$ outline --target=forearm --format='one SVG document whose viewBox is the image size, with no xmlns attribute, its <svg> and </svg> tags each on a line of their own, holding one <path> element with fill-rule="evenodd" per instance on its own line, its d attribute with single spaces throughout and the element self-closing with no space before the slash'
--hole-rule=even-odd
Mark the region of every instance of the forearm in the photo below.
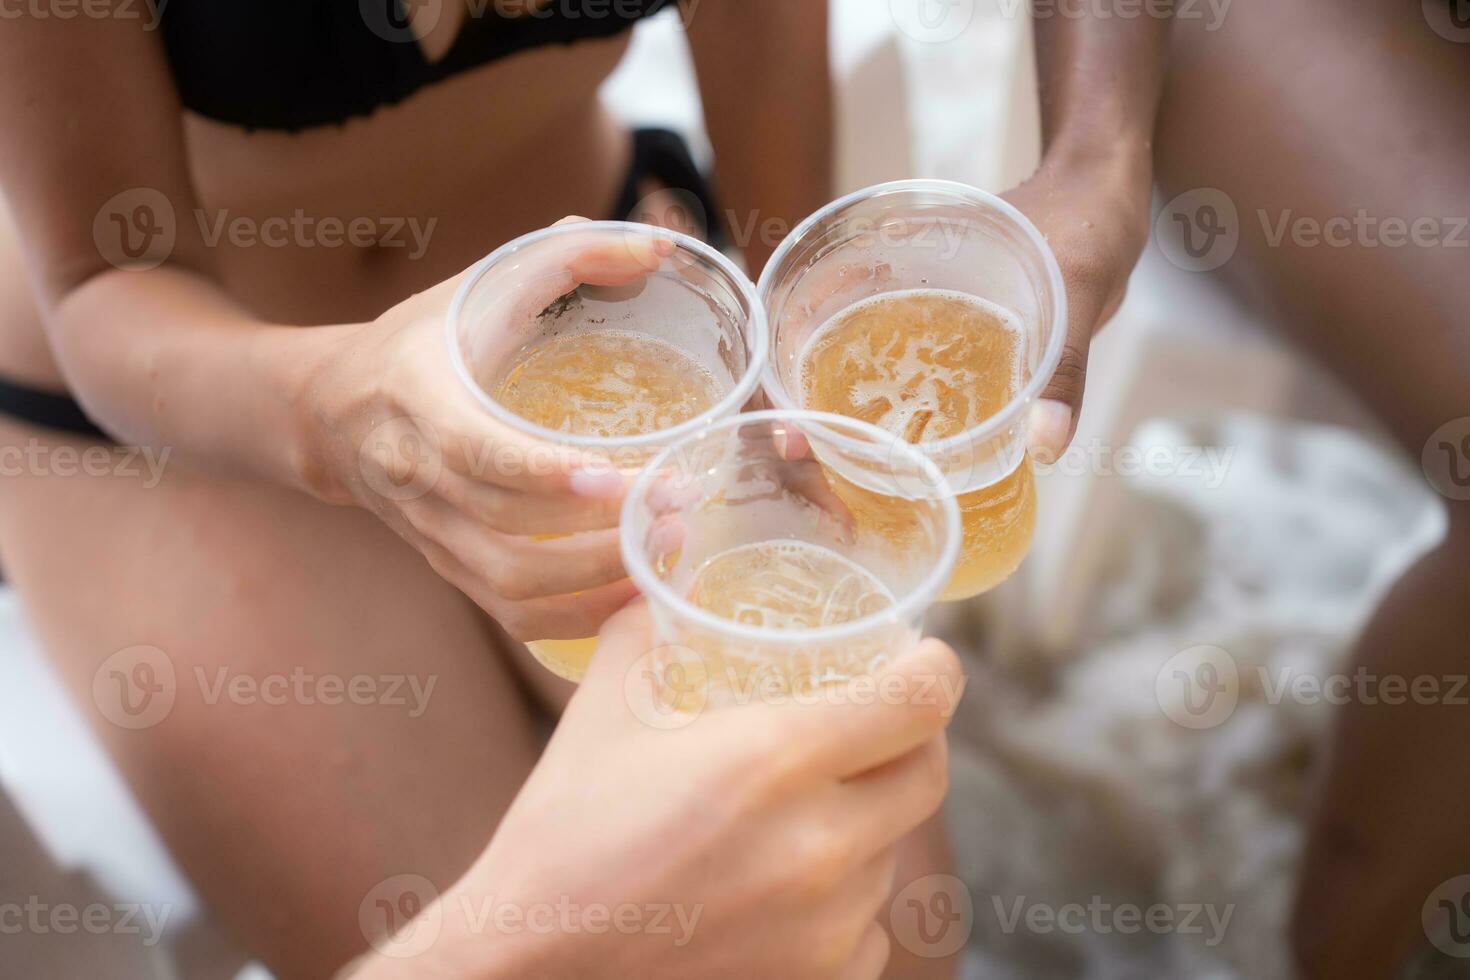
<svg viewBox="0 0 1470 980">
<path fill-rule="evenodd" d="M 1145 200 L 1152 178 L 1151 141 L 1162 86 L 1172 4 L 1151 5 L 1143 14 L 1134 18 L 1087 16 L 1039 16 L 1034 20 L 1043 143 L 1043 168 L 1097 171 L 1134 189 L 1143 188 Z"/>
<path fill-rule="evenodd" d="M 496 901 L 493 896 L 471 893 L 457 884 L 421 914 L 421 920 L 406 927 L 396 942 L 386 938 L 340 975 L 341 980 L 525 980 L 529 978 L 573 975 L 545 955 L 558 944 L 555 934 L 540 936 L 523 931 L 513 933 L 497 930 L 489 920 L 478 924 L 469 917 Z M 418 942 L 424 930 L 435 930 L 431 944 L 421 948 Z"/>
<path fill-rule="evenodd" d="M 166 447 L 178 457 L 215 471 L 263 479 L 304 490 L 308 484 L 301 407 L 313 371 L 340 328 L 300 329 L 262 323 L 235 306 L 207 277 L 167 265 L 143 272 L 111 270 L 95 275 L 58 298 L 48 311 L 49 340 L 71 390 L 94 420 L 115 437 L 132 444 Z"/>
<path fill-rule="evenodd" d="M 706 0 L 693 14 L 689 30 L 709 132 L 716 156 L 715 173 L 726 224 L 744 253 L 751 275 L 757 275 L 772 251 L 797 222 L 831 199 L 833 139 L 833 99 L 827 43 L 827 3 L 802 0 Z"/>
</svg>

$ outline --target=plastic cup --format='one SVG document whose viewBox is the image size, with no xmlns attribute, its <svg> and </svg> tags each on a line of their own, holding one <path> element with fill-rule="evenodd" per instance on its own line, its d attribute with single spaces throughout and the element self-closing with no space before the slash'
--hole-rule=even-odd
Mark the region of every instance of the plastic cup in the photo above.
<svg viewBox="0 0 1470 980">
<path fill-rule="evenodd" d="M 870 673 L 917 642 L 926 610 L 950 576 L 958 550 L 959 513 L 937 467 L 913 446 L 869 424 L 829 413 L 775 410 L 734 416 L 687 437 L 657 456 L 634 482 L 624 503 L 620 535 L 625 567 L 649 602 L 659 642 L 643 667 L 671 707 L 690 709 L 814 693 Z M 853 501 L 879 501 L 890 522 L 877 531 L 854 519 Z M 742 555 L 761 559 L 747 565 Z"/>
<path fill-rule="evenodd" d="M 758 289 L 770 323 L 771 353 L 762 384 L 771 404 L 785 408 L 814 407 L 802 405 L 800 370 L 807 343 L 826 323 L 855 304 L 893 293 L 932 291 L 959 293 L 1005 311 L 1020 333 L 1020 383 L 1008 403 L 972 428 L 942 440 L 919 443 L 919 448 L 936 463 L 958 500 L 964 529 L 961 554 L 954 578 L 940 598 L 958 599 L 984 592 L 1012 574 L 1028 550 L 1035 520 L 1035 483 L 1026 451 L 1030 408 L 1048 382 L 1059 361 L 1066 332 L 1066 300 L 1059 265 L 1039 232 L 1020 212 L 1000 198 L 964 184 L 933 180 L 906 180 L 870 187 L 834 201 L 802 222 L 777 249 L 761 277 Z"/>
<path fill-rule="evenodd" d="M 768 350 L 766 323 L 751 281 L 727 258 L 698 239 L 652 226 L 622 222 L 586 222 L 555 226 L 523 236 L 501 247 L 468 271 L 454 298 L 447 319 L 448 347 L 455 372 L 484 409 L 501 422 L 547 444 L 571 447 L 605 458 L 616 470 L 631 475 L 668 444 L 741 410 L 757 388 Z M 625 332 L 678 348 L 712 376 L 721 395 L 705 412 L 666 428 L 623 438 L 610 438 L 559 431 L 514 414 L 490 394 L 521 351 L 555 337 L 610 330 Z M 578 273 L 597 250 L 612 251 L 652 238 L 669 243 L 668 253 L 632 283 L 614 286 L 577 284 Z M 552 672 L 576 682 L 583 676 L 595 639 L 530 641 L 531 652 Z"/>
</svg>

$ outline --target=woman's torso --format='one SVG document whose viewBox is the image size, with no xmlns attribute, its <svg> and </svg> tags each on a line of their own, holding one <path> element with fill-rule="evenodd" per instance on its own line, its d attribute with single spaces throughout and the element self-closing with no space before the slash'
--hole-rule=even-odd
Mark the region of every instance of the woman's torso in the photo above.
<svg viewBox="0 0 1470 980">
<path fill-rule="evenodd" d="M 185 112 L 184 128 L 198 208 L 177 210 L 173 220 L 199 228 L 210 248 L 227 292 L 262 318 L 285 323 L 313 324 L 368 319 L 415 291 L 448 277 L 508 239 L 573 212 L 601 218 L 617 195 L 628 150 L 625 136 L 600 107 L 596 92 L 629 43 L 624 32 L 575 42 L 534 47 L 427 84 L 401 99 L 341 121 L 294 130 L 254 129 Z M 18 307 L 29 302 L 18 261 L 7 261 L 0 285 L 0 374 L 58 389 L 63 385 L 34 314 Z M 434 33 L 417 42 L 428 58 L 443 57 L 466 26 L 463 7 L 444 4 Z M 12 226 L 0 219 L 0 260 L 20 257 Z"/>
</svg>

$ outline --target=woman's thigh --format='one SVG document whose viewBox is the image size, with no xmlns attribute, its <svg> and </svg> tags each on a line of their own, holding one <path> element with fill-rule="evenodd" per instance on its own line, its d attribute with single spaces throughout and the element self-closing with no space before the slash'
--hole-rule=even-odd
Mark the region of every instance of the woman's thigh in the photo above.
<svg viewBox="0 0 1470 980">
<path fill-rule="evenodd" d="M 1435 32 L 1419 3 L 1341 3 L 1334 0 L 1234 0 L 1216 31 L 1200 20 L 1178 20 L 1157 139 L 1158 176 L 1167 198 L 1202 186 L 1224 192 L 1237 211 L 1239 248 L 1222 270 L 1272 313 L 1279 327 L 1345 378 L 1416 460 L 1429 437 L 1444 423 L 1470 414 L 1470 118 L 1470 44 L 1452 43 Z"/>
<path fill-rule="evenodd" d="M 1436 34 L 1419 3 L 1338 3 L 1331 0 L 1234 0 L 1218 32 L 1178 22 L 1157 141 L 1160 180 L 1167 198 L 1200 187 L 1227 194 L 1239 221 L 1239 247 L 1222 271 L 1270 313 L 1283 331 L 1337 372 L 1377 415 L 1417 465 L 1426 448 L 1444 442 L 1441 426 L 1470 416 L 1470 185 L 1470 48 Z M 1469 771 L 1461 756 L 1444 749 L 1470 740 L 1470 714 L 1450 704 L 1380 704 L 1365 700 L 1339 708 L 1306 850 L 1292 936 L 1306 976 L 1390 976 L 1404 951 L 1423 944 L 1422 907 L 1436 884 L 1460 872 L 1467 858 L 1463 824 Z M 1449 536 L 1394 585 L 1365 628 L 1352 667 L 1376 676 L 1445 678 L 1465 673 L 1470 505 L 1448 492 Z"/>
<path fill-rule="evenodd" d="M 395 875 L 421 875 L 442 889 L 461 873 L 482 848 L 540 752 L 536 720 L 479 611 L 366 512 L 323 505 L 292 492 L 207 476 L 168 461 L 159 477 L 143 457 L 5 421 L 0 423 L 4 493 L 0 495 L 0 558 L 41 640 L 174 854 L 218 917 L 282 976 L 323 976 L 365 946 L 358 908 L 375 885 Z"/>
</svg>

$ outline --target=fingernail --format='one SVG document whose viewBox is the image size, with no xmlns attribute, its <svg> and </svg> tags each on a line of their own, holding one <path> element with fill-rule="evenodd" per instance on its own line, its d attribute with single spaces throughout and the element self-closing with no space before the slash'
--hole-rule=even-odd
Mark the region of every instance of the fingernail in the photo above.
<svg viewBox="0 0 1470 980">
<path fill-rule="evenodd" d="M 650 530 L 645 541 L 646 548 L 657 558 L 664 558 L 682 548 L 685 532 L 683 524 L 675 517 L 658 521 Z"/>
<path fill-rule="evenodd" d="M 1045 399 L 1037 402 L 1032 406 L 1030 417 L 1030 445 L 1036 461 L 1046 464 L 1054 463 L 1067 442 L 1071 432 L 1073 413 L 1069 406 L 1059 401 Z"/>
<path fill-rule="evenodd" d="M 569 484 L 572 491 L 577 496 L 600 499 L 616 498 L 624 494 L 625 484 L 622 475 L 612 468 L 591 466 L 574 470 L 569 477 Z"/>
</svg>

